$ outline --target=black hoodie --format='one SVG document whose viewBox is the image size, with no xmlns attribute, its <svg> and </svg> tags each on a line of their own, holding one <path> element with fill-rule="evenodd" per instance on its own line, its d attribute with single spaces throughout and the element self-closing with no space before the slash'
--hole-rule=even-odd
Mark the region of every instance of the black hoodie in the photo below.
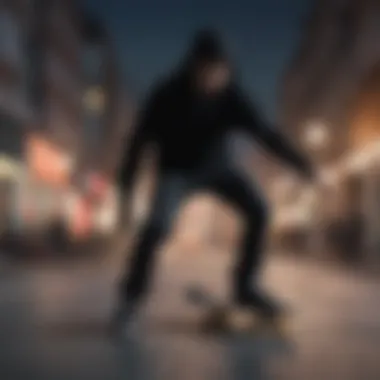
<svg viewBox="0 0 380 380">
<path fill-rule="evenodd" d="M 169 170 L 188 171 L 196 170 L 199 166 L 203 164 L 208 152 L 229 132 L 236 129 L 245 130 L 275 154 L 303 173 L 308 174 L 310 170 L 309 164 L 284 138 L 280 133 L 266 124 L 260 116 L 256 109 L 244 94 L 239 85 L 233 82 L 224 92 L 213 98 L 203 99 L 192 90 L 191 79 L 194 66 L 202 62 L 229 61 L 218 37 L 213 32 L 203 31 L 196 36 L 184 62 L 176 73 L 156 86 L 149 96 L 142 110 L 132 138 L 130 147 L 126 152 L 120 175 L 120 181 L 124 188 L 130 188 L 134 181 L 136 169 L 144 146 L 149 142 L 154 142 L 159 152 L 159 167 L 161 171 Z"/>
</svg>

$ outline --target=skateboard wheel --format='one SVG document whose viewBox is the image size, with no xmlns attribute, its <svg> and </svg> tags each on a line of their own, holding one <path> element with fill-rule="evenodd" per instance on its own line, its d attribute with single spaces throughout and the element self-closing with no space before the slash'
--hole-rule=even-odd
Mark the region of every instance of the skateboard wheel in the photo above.
<svg viewBox="0 0 380 380">
<path fill-rule="evenodd" d="M 202 324 L 203 329 L 207 331 L 224 330 L 227 328 L 228 324 L 228 313 L 223 309 L 216 309 L 218 310 L 213 310 L 207 314 Z"/>
<path fill-rule="evenodd" d="M 266 321 L 266 326 L 268 330 L 277 333 L 281 335 L 287 335 L 289 331 L 290 328 L 288 319 L 284 317 L 280 317 L 270 321 Z"/>
</svg>

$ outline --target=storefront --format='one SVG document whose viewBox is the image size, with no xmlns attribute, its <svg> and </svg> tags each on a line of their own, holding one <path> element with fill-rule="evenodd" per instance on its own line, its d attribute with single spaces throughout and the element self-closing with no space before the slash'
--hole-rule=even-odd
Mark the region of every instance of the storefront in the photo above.
<svg viewBox="0 0 380 380">
<path fill-rule="evenodd" d="M 23 125 L 21 121 L 16 118 L 11 116 L 10 113 L 5 111 L 4 104 L 0 103 L 2 108 L 0 114 L 0 165 L 1 201 L 0 199 L 1 206 L 2 230 L 12 228 L 12 222 L 13 204 L 14 206 L 13 198 L 23 174 Z"/>
<path fill-rule="evenodd" d="M 21 20 L 14 13 L 11 5 L 1 3 L 0 10 L 0 32 L 1 36 L 0 61 L 0 155 L 0 222 L 2 230 L 15 227 L 14 220 L 13 198 L 22 177 L 23 161 L 23 142 L 25 126 L 33 115 L 28 103 L 26 89 L 25 64 L 27 60 L 25 53 L 23 27 Z"/>
<path fill-rule="evenodd" d="M 63 212 L 65 220 L 70 237 L 72 241 L 81 241 L 86 239 L 90 237 L 93 227 L 92 218 L 92 209 L 91 204 L 87 198 L 74 189 L 71 189 L 66 195 L 63 204 Z"/>
<path fill-rule="evenodd" d="M 94 232 L 101 235 L 107 235 L 111 234 L 116 230 L 118 222 L 119 210 L 119 194 L 114 186 L 110 186 L 103 200 L 97 209 L 95 209 L 94 216 Z"/>
<path fill-rule="evenodd" d="M 380 90 L 380 63 L 378 62 L 368 73 L 357 90 L 356 96 L 353 97 L 349 109 L 349 142 L 351 151 L 356 153 L 351 161 L 349 171 L 354 178 L 351 182 L 352 192 L 351 208 L 358 210 L 356 213 L 361 232 L 361 246 L 360 257 L 367 265 L 379 267 L 380 263 L 380 183 L 379 179 L 380 165 Z"/>
<path fill-rule="evenodd" d="M 16 205 L 15 219 L 17 219 L 16 223 L 20 231 L 32 233 L 36 233 L 47 229 L 53 220 L 57 218 L 61 211 L 61 207 L 62 195 L 61 190 L 50 186 L 48 183 L 37 181 L 26 175 L 18 187 L 15 199 Z"/>
<path fill-rule="evenodd" d="M 20 179 L 23 173 L 23 167 L 21 162 L 17 161 L 6 155 L 0 155 L 0 236 L 4 233 L 14 228 L 13 214 L 15 206 L 15 202 L 14 195 L 17 191 L 18 184 L 20 183 Z"/>
<path fill-rule="evenodd" d="M 315 254 L 322 258 L 339 258 L 345 262 L 360 263 L 371 265 L 380 265 L 380 165 L 380 141 L 375 140 L 364 149 L 353 151 L 332 166 L 324 168 L 321 173 L 321 181 L 318 186 L 314 186 L 314 201 L 310 203 L 308 207 L 301 201 L 288 209 L 283 207 L 279 210 L 282 217 L 276 219 L 277 224 L 283 224 L 292 232 L 296 231 L 296 226 L 304 229 L 307 234 L 308 254 Z M 293 215 L 297 216 L 298 223 L 290 224 Z"/>
<path fill-rule="evenodd" d="M 26 228 L 36 230 L 44 230 L 48 229 L 50 225 L 60 219 L 63 220 L 63 201 L 69 189 L 72 169 L 72 159 L 67 153 L 55 146 L 42 136 L 33 135 L 27 137 L 26 144 L 26 157 L 28 172 L 19 195 L 20 199 L 21 214 Z"/>
<path fill-rule="evenodd" d="M 118 220 L 119 202 L 119 197 L 116 189 L 107 177 L 99 173 L 93 172 L 86 177 L 86 187 L 85 194 L 92 210 L 92 226 L 94 234 L 107 235 L 116 230 Z"/>
</svg>

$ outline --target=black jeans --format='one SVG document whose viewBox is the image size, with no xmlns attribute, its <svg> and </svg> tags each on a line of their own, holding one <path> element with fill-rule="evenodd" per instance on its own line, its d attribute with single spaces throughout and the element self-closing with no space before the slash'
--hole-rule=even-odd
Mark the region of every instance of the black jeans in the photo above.
<svg viewBox="0 0 380 380">
<path fill-rule="evenodd" d="M 196 190 L 203 189 L 210 190 L 237 209 L 245 220 L 245 231 L 239 249 L 236 266 L 232 275 L 232 281 L 233 293 L 237 295 L 249 291 L 252 281 L 256 281 L 262 255 L 263 247 L 268 216 L 267 207 L 258 189 L 250 178 L 236 168 L 216 162 L 214 166 L 205 166 L 196 173 L 191 175 L 180 171 L 168 171 L 161 174 L 150 214 L 136 242 L 129 267 L 122 281 L 122 295 L 128 299 L 139 300 L 146 294 L 152 277 L 155 264 L 156 253 L 159 246 L 171 232 L 173 221 L 182 202 L 187 196 Z"/>
</svg>

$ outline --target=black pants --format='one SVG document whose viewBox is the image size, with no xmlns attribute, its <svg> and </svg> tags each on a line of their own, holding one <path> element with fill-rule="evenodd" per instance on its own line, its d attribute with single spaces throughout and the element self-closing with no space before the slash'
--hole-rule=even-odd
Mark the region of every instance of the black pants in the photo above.
<svg viewBox="0 0 380 380">
<path fill-rule="evenodd" d="M 193 175 L 185 174 L 181 172 L 165 172 L 160 176 L 151 212 L 137 240 L 133 252 L 129 270 L 122 282 L 122 294 L 129 299 L 139 299 L 146 294 L 153 274 L 157 249 L 171 231 L 172 224 L 180 205 L 186 196 L 201 188 L 209 189 L 237 209 L 245 220 L 245 231 L 239 249 L 236 266 L 232 275 L 233 293 L 241 294 L 249 289 L 252 281 L 256 279 L 262 253 L 262 248 L 267 222 L 267 207 L 258 190 L 250 178 L 238 170 L 234 170 L 227 166 L 223 168 L 203 168 L 200 173 Z"/>
</svg>

